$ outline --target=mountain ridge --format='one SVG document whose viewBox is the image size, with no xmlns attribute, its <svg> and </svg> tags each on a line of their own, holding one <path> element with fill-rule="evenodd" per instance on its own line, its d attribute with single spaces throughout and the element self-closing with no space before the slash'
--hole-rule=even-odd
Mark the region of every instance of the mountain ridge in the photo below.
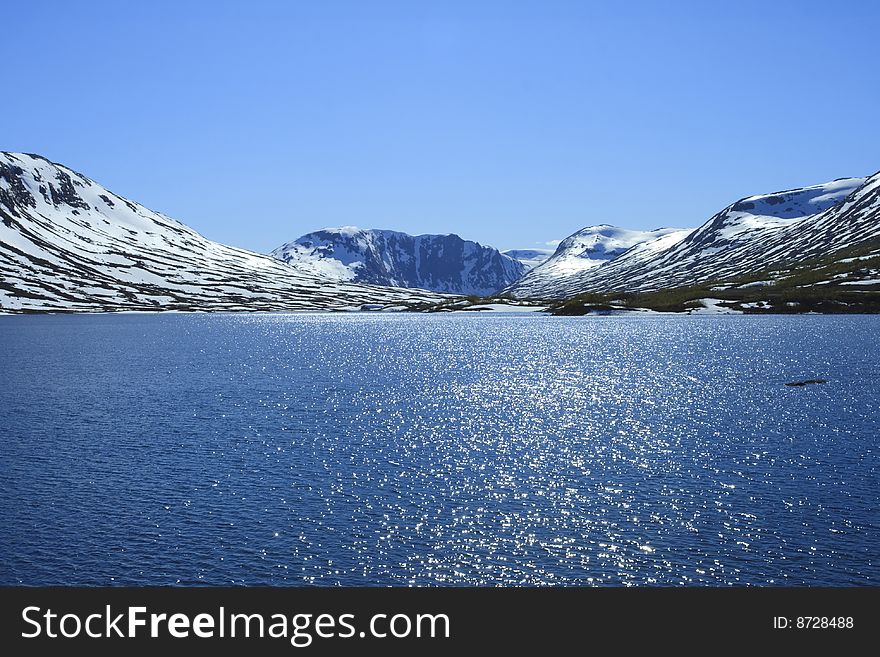
<svg viewBox="0 0 880 657">
<path fill-rule="evenodd" d="M 605 224 L 599 224 L 582 228 L 559 242 L 555 252 L 546 260 L 528 272 L 509 288 L 524 296 L 532 296 L 559 280 L 565 280 L 601 266 L 614 260 L 634 247 L 682 233 L 683 229 L 671 228 L 662 228 L 646 231 L 625 229 Z"/>
<path fill-rule="evenodd" d="M 563 275 L 535 280 L 542 269 L 538 268 L 505 291 L 516 298 L 564 298 L 590 292 L 630 292 L 684 287 L 708 281 L 739 277 L 775 266 L 782 267 L 806 261 L 880 237 L 880 173 L 863 178 L 844 178 L 822 184 L 741 198 L 714 215 L 697 228 L 667 235 L 656 240 L 635 245 L 617 257 L 596 267 Z"/>
<path fill-rule="evenodd" d="M 333 282 L 298 271 L 270 257 L 211 241 L 182 223 L 114 193 L 80 173 L 37 155 L 4 152 L 0 154 L 0 310 L 9 312 L 81 310 L 260 310 L 339 309 L 366 304 L 416 304 L 443 298 L 431 292 Z"/>
<path fill-rule="evenodd" d="M 351 225 L 314 231 L 271 251 L 272 256 L 302 270 L 319 272 L 332 279 L 399 287 L 425 289 L 441 293 L 485 296 L 498 291 L 517 281 L 526 269 L 522 263 L 480 243 L 463 239 L 455 234 L 430 234 L 412 235 L 398 231 L 378 229 L 361 229 Z"/>
<path fill-rule="evenodd" d="M 0 152 L 0 312 L 159 310 L 332 310 L 366 308 L 422 309 L 447 304 L 452 295 L 553 301 L 597 294 L 609 303 L 619 294 L 637 296 L 661 290 L 723 291 L 723 296 L 753 304 L 756 295 L 734 292 L 749 286 L 765 286 L 780 299 L 791 297 L 790 287 L 810 288 L 812 296 L 821 296 L 821 289 L 847 290 L 847 300 L 858 292 L 880 291 L 880 267 L 876 266 L 880 233 L 880 173 L 745 197 L 730 204 L 696 228 L 637 231 L 601 224 L 584 228 L 567 237 L 545 261 L 547 249 L 513 249 L 504 253 L 453 234 L 415 236 L 392 230 L 363 230 L 352 226 L 314 231 L 276 249 L 271 256 L 213 242 L 181 222 L 114 193 L 76 171 L 39 155 Z M 814 267 L 813 275 L 804 275 L 804 268 Z"/>
</svg>

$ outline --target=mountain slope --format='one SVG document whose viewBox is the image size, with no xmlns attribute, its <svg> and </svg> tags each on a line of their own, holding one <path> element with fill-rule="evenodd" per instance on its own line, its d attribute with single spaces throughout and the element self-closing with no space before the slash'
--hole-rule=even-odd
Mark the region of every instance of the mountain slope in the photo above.
<svg viewBox="0 0 880 657">
<path fill-rule="evenodd" d="M 274 250 L 271 255 L 302 271 L 313 272 L 336 280 L 431 290 L 437 292 L 468 295 L 488 295 L 506 287 L 520 278 L 525 268 L 519 261 L 499 253 L 496 249 L 461 239 L 456 235 L 423 235 L 415 236 L 388 230 L 364 230 L 352 227 L 326 229 L 307 234 Z"/>
<path fill-rule="evenodd" d="M 531 296 L 553 298 L 558 287 L 567 285 L 567 281 L 607 263 L 617 258 L 634 247 L 651 244 L 654 251 L 673 240 L 680 239 L 691 231 L 671 228 L 663 228 L 650 231 L 638 231 L 619 228 L 604 224 L 582 229 L 561 241 L 553 255 L 530 271 L 519 281 L 512 286 L 511 290 L 518 296 L 527 297 Z"/>
<path fill-rule="evenodd" d="M 546 280 L 539 286 L 527 286 L 528 276 L 508 290 L 513 296 L 528 297 L 564 298 L 587 292 L 638 291 L 684 287 L 706 282 L 738 278 L 773 268 L 787 268 L 876 240 L 880 235 L 880 173 L 868 178 L 841 179 L 825 184 L 744 198 L 730 205 L 694 231 L 667 235 L 659 240 L 638 245 L 613 260 L 598 267 Z"/>
<path fill-rule="evenodd" d="M 35 155 L 0 153 L 0 309 L 7 311 L 158 309 L 259 310 L 337 308 L 368 303 L 395 304 L 437 299 L 437 295 L 333 281 L 296 270 L 275 259 L 208 240 L 185 225 L 117 195 L 72 170 Z"/>
<path fill-rule="evenodd" d="M 533 269 L 547 260 L 554 254 L 555 249 L 528 248 L 526 249 L 513 249 L 502 251 L 503 254 L 516 260 L 523 264 L 526 271 Z"/>
</svg>

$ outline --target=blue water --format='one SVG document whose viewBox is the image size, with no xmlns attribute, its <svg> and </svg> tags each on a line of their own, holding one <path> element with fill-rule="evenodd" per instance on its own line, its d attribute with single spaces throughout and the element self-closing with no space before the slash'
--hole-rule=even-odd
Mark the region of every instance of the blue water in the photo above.
<svg viewBox="0 0 880 657">
<path fill-rule="evenodd" d="M 376 585 L 502 584 L 633 585 L 877 585 L 880 580 L 880 344 L 880 318 L 867 316 L 556 318 L 533 315 L 240 314 L 214 315 L 17 316 L 0 318 L 0 583 L 107 585 L 181 584 Z M 792 388 L 785 381 L 824 378 L 827 384 Z"/>
</svg>

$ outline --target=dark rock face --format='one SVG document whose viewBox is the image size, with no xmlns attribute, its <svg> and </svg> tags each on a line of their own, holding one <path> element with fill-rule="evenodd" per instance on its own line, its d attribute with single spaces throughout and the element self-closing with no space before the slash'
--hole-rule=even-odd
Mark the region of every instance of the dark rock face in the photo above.
<svg viewBox="0 0 880 657">
<path fill-rule="evenodd" d="M 0 186 L 0 203 L 6 210 L 15 215 L 18 216 L 17 208 L 22 206 L 35 207 L 36 203 L 31 193 L 29 192 L 22 179 L 23 170 L 21 167 L 0 161 L 0 180 L 4 181 L 8 187 Z"/>
<path fill-rule="evenodd" d="M 469 295 L 488 295 L 504 288 L 520 278 L 526 269 L 522 263 L 501 253 L 495 249 L 465 240 L 456 235 L 425 235 L 415 236 L 393 231 L 344 228 L 317 231 L 306 235 L 273 251 L 274 256 L 294 266 L 316 258 L 333 258 L 350 269 L 356 282 L 399 287 L 417 288 L 446 293 Z"/>
<path fill-rule="evenodd" d="M 66 205 L 75 208 L 89 210 L 90 206 L 78 196 L 70 177 L 65 171 L 59 170 L 56 175 L 57 188 L 54 184 L 49 183 L 49 188 L 52 201 L 55 206 L 59 206 Z"/>
</svg>

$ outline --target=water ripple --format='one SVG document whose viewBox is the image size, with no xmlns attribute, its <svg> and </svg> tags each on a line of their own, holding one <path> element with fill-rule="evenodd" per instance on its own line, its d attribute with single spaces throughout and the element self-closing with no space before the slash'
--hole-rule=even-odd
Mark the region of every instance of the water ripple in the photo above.
<svg viewBox="0 0 880 657">
<path fill-rule="evenodd" d="M 583 318 L 314 314 L 7 317 L 0 320 L 2 443 L 0 469 L 0 583 L 51 584 L 529 585 L 740 584 L 876 585 L 880 574 L 878 455 L 880 400 L 876 317 Z M 830 381 L 825 385 L 790 389 L 784 382 L 816 377 Z"/>
</svg>

